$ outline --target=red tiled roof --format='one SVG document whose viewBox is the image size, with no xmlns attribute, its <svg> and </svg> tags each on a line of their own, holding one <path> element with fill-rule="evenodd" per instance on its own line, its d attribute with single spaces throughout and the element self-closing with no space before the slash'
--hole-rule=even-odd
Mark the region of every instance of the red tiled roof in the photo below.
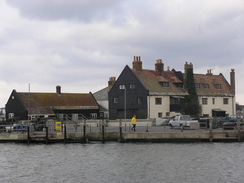
<svg viewBox="0 0 244 183">
<path fill-rule="evenodd" d="M 187 92 L 182 88 L 178 88 L 173 84 L 176 82 L 180 82 L 180 81 L 172 71 L 165 71 L 163 76 L 157 73 L 159 72 L 152 70 L 143 70 L 139 72 L 135 71 L 137 70 L 132 70 L 145 87 L 147 89 L 152 93 L 159 93 L 162 95 L 187 95 Z M 169 87 L 164 87 L 159 83 L 161 82 L 167 82 L 169 83 Z"/>
<path fill-rule="evenodd" d="M 222 75 L 211 75 L 198 74 L 194 74 L 194 82 L 200 84 L 200 88 L 198 89 L 197 90 L 198 95 L 223 95 L 221 96 L 233 95 L 231 92 L 231 88 L 230 86 Z M 204 88 L 204 84 L 208 84 L 209 86 L 209 88 Z M 220 85 L 221 87 L 221 89 L 219 89 L 215 86 L 217 85 Z"/>
<path fill-rule="evenodd" d="M 187 95 L 187 91 L 183 88 L 179 88 L 174 85 L 174 83 L 183 83 L 175 74 L 173 71 L 165 70 L 161 76 L 157 71 L 153 70 L 147 70 L 143 69 L 143 70 L 138 72 L 138 71 L 131 69 L 134 73 L 145 87 L 145 88 L 149 90 L 150 93 L 160 93 L 160 95 Z M 201 88 L 197 89 L 197 94 L 200 95 L 205 95 L 226 96 L 230 96 L 232 95 L 230 86 L 223 76 L 220 74 L 221 75 L 203 74 L 194 74 L 194 77 L 195 83 L 200 83 L 200 87 Z M 162 82 L 169 82 L 169 87 L 164 87 L 159 83 Z M 210 88 L 206 89 L 204 88 L 204 84 L 208 84 Z M 216 85 L 221 85 L 221 89 L 217 89 Z"/>
</svg>

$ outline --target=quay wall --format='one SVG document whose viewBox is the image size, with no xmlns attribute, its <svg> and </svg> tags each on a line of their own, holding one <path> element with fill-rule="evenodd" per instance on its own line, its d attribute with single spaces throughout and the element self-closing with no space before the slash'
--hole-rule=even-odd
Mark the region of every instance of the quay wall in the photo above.
<svg viewBox="0 0 244 183">
<path fill-rule="evenodd" d="M 84 135 L 83 133 L 79 132 L 69 132 L 65 134 L 63 133 L 51 133 L 47 136 L 44 132 L 42 133 L 34 134 L 29 137 L 29 140 L 27 133 L 0 133 L 0 142 L 8 142 L 12 141 L 27 142 L 36 141 L 43 142 L 47 142 L 47 140 L 54 143 L 63 142 L 84 142 L 84 137 L 86 138 L 86 142 L 89 141 L 110 141 L 133 142 L 155 142 L 153 141 L 162 142 L 174 142 L 176 141 L 181 142 L 189 141 L 187 142 L 204 141 L 221 141 L 219 142 L 231 141 L 240 142 L 244 140 L 244 133 L 243 131 L 239 133 L 235 131 L 214 131 L 210 133 L 209 131 L 186 131 L 182 132 L 178 131 L 176 132 L 125 132 L 120 134 L 119 132 L 107 132 L 103 134 L 100 132 L 89 132 Z"/>
</svg>

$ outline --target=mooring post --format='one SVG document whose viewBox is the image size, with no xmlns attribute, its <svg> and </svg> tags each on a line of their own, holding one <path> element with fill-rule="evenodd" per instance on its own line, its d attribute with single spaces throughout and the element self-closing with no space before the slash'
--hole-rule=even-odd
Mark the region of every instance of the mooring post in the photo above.
<svg viewBox="0 0 244 183">
<path fill-rule="evenodd" d="M 84 120 L 83 127 L 83 143 L 86 143 L 86 120 Z"/>
<path fill-rule="evenodd" d="M 209 137 L 211 139 L 209 139 L 211 143 L 213 140 L 212 127 L 212 117 L 209 121 L 210 132 Z"/>
<path fill-rule="evenodd" d="M 123 140 L 122 139 L 122 120 L 120 118 L 119 127 L 119 141 L 121 144 Z"/>
<path fill-rule="evenodd" d="M 46 136 L 45 141 L 46 139 L 46 144 L 48 144 L 48 127 L 46 125 L 45 129 L 46 127 Z"/>
<path fill-rule="evenodd" d="M 67 129 L 66 125 L 63 126 L 64 130 L 64 143 L 66 143 L 67 139 Z"/>
<path fill-rule="evenodd" d="M 105 141 L 105 134 L 104 123 L 104 119 L 102 122 L 102 141 L 103 145 Z"/>
<path fill-rule="evenodd" d="M 27 130 L 27 141 L 29 145 L 30 142 L 30 127 L 28 125 Z"/>
</svg>

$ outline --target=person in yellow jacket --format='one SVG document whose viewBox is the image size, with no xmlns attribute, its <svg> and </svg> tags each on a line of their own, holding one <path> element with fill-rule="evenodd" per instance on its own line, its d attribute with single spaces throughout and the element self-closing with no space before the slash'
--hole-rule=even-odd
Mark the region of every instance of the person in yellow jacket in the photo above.
<svg viewBox="0 0 244 183">
<path fill-rule="evenodd" d="M 133 130 L 136 131 L 136 116 L 135 114 L 131 120 L 131 123 L 133 127 L 131 128 L 132 132 Z"/>
</svg>

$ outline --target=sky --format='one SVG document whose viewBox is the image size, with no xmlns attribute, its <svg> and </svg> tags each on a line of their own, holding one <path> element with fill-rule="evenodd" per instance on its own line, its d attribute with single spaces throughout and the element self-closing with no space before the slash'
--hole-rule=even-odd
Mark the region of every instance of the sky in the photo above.
<svg viewBox="0 0 244 183">
<path fill-rule="evenodd" d="M 239 104 L 244 105 L 244 87 L 243 83 L 244 73 L 244 0 L 132 0 L 34 0 L 0 0 L 0 107 L 4 107 L 13 89 L 19 92 L 55 92 L 57 84 L 61 86 L 62 93 L 94 93 L 106 87 L 110 77 L 118 77 L 126 65 L 132 67 L 133 56 L 140 56 L 143 64 L 143 69 L 153 69 L 157 59 L 162 59 L 165 66 L 183 72 L 185 62 L 192 62 L 194 69 L 194 73 L 205 74 L 210 68 L 215 75 L 222 73 L 229 82 L 231 69 L 235 69 L 236 85 L 236 100 Z"/>
</svg>

